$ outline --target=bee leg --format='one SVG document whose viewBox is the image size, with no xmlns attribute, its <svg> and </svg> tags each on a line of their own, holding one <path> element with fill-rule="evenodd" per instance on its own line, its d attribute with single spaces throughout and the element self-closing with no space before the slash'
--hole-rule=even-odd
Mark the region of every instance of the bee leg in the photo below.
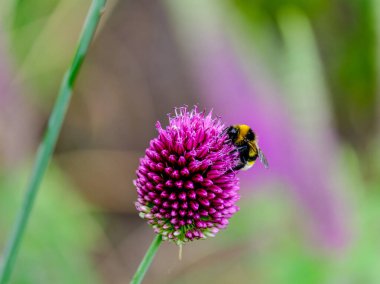
<svg viewBox="0 0 380 284">
<path fill-rule="evenodd" d="M 241 146 L 236 147 L 234 150 L 233 150 L 228 153 L 231 154 L 232 154 L 236 152 L 240 152 L 247 149 L 247 146 L 245 145 Z"/>
<path fill-rule="evenodd" d="M 241 163 L 239 164 L 232 169 L 235 171 L 237 171 L 242 169 L 243 167 L 244 169 L 245 164 Z"/>
<path fill-rule="evenodd" d="M 227 132 L 229 128 L 230 127 L 225 127 L 227 128 L 224 128 L 219 136 L 221 137 L 225 135 Z"/>
<path fill-rule="evenodd" d="M 229 153 L 230 155 L 238 151 L 238 149 L 236 147 L 235 149 L 230 151 Z"/>
<path fill-rule="evenodd" d="M 241 154 L 240 159 L 240 163 L 232 169 L 235 171 L 242 170 L 240 169 L 244 168 L 247 163 L 247 159 L 243 156 Z M 241 148 L 247 148 L 243 146 L 242 146 Z"/>
</svg>

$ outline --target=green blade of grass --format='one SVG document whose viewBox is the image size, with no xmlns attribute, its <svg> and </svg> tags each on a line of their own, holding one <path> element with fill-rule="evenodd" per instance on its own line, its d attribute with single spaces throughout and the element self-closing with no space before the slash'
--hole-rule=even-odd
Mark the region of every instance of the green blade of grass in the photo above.
<svg viewBox="0 0 380 284">
<path fill-rule="evenodd" d="M 50 160 L 62 126 L 66 111 L 68 107 L 72 93 L 72 89 L 90 44 L 93 37 L 103 9 L 105 5 L 105 0 L 93 0 L 85 22 L 83 26 L 77 49 L 70 67 L 65 74 L 61 85 L 57 99 L 48 122 L 46 131 L 38 149 L 31 177 L 28 183 L 23 203 L 20 211 L 2 258 L 2 266 L 0 272 L 0 284 L 6 284 L 9 280 L 16 259 L 18 248 L 22 239 L 39 187 Z"/>
</svg>

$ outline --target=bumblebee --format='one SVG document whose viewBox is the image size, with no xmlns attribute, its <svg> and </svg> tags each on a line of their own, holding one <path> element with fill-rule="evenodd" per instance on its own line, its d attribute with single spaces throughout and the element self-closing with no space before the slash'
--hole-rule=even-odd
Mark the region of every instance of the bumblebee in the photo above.
<svg viewBox="0 0 380 284">
<path fill-rule="evenodd" d="M 239 154 L 239 161 L 238 165 L 233 170 L 246 170 L 252 167 L 258 158 L 265 168 L 268 168 L 269 166 L 268 162 L 263 153 L 259 147 L 257 137 L 253 130 L 247 125 L 242 124 L 240 125 L 234 125 L 226 128 L 225 131 L 229 140 L 235 147 Z"/>
</svg>

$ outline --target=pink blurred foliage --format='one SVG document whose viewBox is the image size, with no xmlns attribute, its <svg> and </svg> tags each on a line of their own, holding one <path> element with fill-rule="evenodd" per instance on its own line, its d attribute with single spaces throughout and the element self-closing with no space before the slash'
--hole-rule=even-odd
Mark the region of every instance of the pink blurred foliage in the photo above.
<svg viewBox="0 0 380 284">
<path fill-rule="evenodd" d="M 19 77 L 13 72 L 11 55 L 8 50 L 4 34 L 0 31 L 0 167 L 11 168 L 17 165 L 24 160 L 31 150 L 35 141 L 33 133 L 35 117 L 32 112 L 32 108 L 28 104 L 27 98 L 28 92 L 21 96 L 21 87 L 19 83 Z"/>
<path fill-rule="evenodd" d="M 348 231 L 344 223 L 345 214 L 340 196 L 341 190 L 334 187 L 331 181 L 331 166 L 336 158 L 337 143 L 329 129 L 318 129 L 314 140 L 308 138 L 292 122 L 292 116 L 285 101 L 274 80 L 267 77 L 260 69 L 260 65 L 256 64 L 250 77 L 244 70 L 226 37 L 220 32 L 211 33 L 199 40 L 192 40 L 190 49 L 192 53 L 192 69 L 195 81 L 199 84 L 200 99 L 205 105 L 214 109 L 214 114 L 220 115 L 226 124 L 248 124 L 257 132 L 260 140 L 259 144 L 269 161 L 271 169 L 267 170 L 261 165 L 256 164 L 253 170 L 241 173 L 242 183 L 257 188 L 264 183 L 281 181 L 286 183 L 294 192 L 295 199 L 299 202 L 301 210 L 305 211 L 310 216 L 311 224 L 305 226 L 311 228 L 312 239 L 322 246 L 339 251 L 345 246 L 348 240 Z"/>
</svg>

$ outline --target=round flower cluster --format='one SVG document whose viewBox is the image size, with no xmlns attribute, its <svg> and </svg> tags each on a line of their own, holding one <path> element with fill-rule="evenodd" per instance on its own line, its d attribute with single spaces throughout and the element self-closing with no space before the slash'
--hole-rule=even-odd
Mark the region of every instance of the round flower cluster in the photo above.
<svg viewBox="0 0 380 284">
<path fill-rule="evenodd" d="M 238 154 L 223 131 L 225 127 L 218 118 L 213 118 L 211 113 L 198 112 L 196 108 L 189 110 L 184 106 L 175 110 L 175 115 L 169 118 L 169 124 L 164 130 L 157 121 L 158 137 L 151 140 L 145 156 L 140 160 L 140 164 L 137 170 L 137 179 L 133 182 L 137 188 L 138 197 L 136 207 L 141 217 L 147 220 L 157 233 L 162 235 L 164 240 L 168 239 L 178 244 L 197 239 L 203 239 L 210 236 L 214 236 L 221 228 L 225 228 L 228 224 L 228 219 L 240 209 L 235 205 L 239 197 L 238 178 L 233 170 L 238 160 Z"/>
</svg>

